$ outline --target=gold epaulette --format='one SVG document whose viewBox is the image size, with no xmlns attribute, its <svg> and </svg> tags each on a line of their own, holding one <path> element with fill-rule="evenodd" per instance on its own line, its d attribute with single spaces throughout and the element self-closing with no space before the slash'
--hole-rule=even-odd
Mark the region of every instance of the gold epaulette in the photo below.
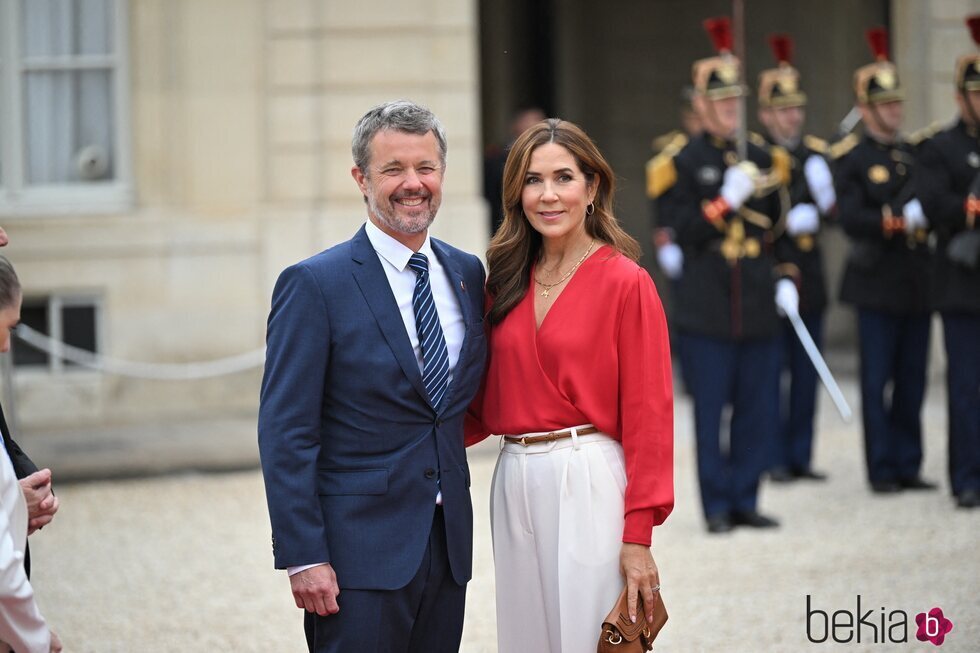
<svg viewBox="0 0 980 653">
<path fill-rule="evenodd" d="M 677 132 L 658 155 L 649 160 L 646 166 L 647 190 L 648 199 L 655 199 L 671 188 L 676 182 L 677 174 L 673 159 L 687 144 L 689 140 L 688 136 L 681 132 Z"/>
<path fill-rule="evenodd" d="M 830 158 L 835 160 L 843 156 L 852 150 L 860 141 L 860 137 L 856 133 L 852 133 L 841 140 L 829 146 L 828 150 Z"/>
<path fill-rule="evenodd" d="M 648 161 L 646 165 L 647 195 L 649 199 L 655 199 L 671 188 L 676 183 L 677 173 L 674 158 L 676 151 L 666 149 Z"/>
<path fill-rule="evenodd" d="M 686 134 L 679 130 L 674 130 L 654 138 L 651 144 L 654 155 L 673 148 L 678 152 L 688 142 L 688 138 Z"/>
<path fill-rule="evenodd" d="M 823 155 L 826 155 L 828 150 L 828 145 L 827 141 L 812 135 L 805 135 L 803 138 L 804 145 L 809 149 Z"/>
<path fill-rule="evenodd" d="M 946 123 L 936 121 L 925 127 L 913 132 L 906 137 L 906 141 L 912 146 L 917 147 L 925 141 L 931 138 L 946 127 Z"/>
<path fill-rule="evenodd" d="M 748 132 L 748 140 L 755 145 L 763 149 L 768 149 L 771 145 L 763 136 L 755 132 Z"/>
</svg>

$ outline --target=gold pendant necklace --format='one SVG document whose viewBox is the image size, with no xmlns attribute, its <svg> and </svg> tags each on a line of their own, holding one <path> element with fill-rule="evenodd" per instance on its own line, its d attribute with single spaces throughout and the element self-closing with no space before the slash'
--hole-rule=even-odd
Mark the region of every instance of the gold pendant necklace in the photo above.
<svg viewBox="0 0 980 653">
<path fill-rule="evenodd" d="M 541 286 L 544 289 L 540 292 L 540 296 L 547 298 L 549 295 L 552 289 L 568 280 L 575 271 L 588 256 L 592 250 L 595 242 L 593 238 L 586 252 L 582 256 L 557 282 L 549 284 L 544 283 L 535 277 L 535 283 Z"/>
</svg>

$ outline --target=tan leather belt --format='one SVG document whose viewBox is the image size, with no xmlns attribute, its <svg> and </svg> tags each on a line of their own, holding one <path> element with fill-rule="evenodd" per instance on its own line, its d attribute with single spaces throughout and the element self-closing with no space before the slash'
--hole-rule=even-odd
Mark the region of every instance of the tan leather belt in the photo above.
<svg viewBox="0 0 980 653">
<path fill-rule="evenodd" d="M 570 428 L 544 434 L 531 436 L 523 436 L 505 435 L 503 436 L 506 441 L 527 446 L 540 443 L 557 441 L 558 440 L 572 437 L 572 429 Z M 594 434 L 601 432 L 594 426 L 589 426 L 575 430 L 578 436 Z"/>
</svg>

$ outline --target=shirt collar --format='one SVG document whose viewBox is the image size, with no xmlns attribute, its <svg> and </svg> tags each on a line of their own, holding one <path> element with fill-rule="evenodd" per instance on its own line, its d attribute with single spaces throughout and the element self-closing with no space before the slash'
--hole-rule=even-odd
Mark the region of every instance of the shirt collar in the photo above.
<svg viewBox="0 0 980 653">
<path fill-rule="evenodd" d="M 376 252 L 396 269 L 402 273 L 407 268 L 410 258 L 415 252 L 377 227 L 372 221 L 368 220 L 365 227 L 367 236 Z M 419 252 L 425 255 L 431 264 L 434 256 L 431 246 L 430 238 L 427 234 Z"/>
</svg>

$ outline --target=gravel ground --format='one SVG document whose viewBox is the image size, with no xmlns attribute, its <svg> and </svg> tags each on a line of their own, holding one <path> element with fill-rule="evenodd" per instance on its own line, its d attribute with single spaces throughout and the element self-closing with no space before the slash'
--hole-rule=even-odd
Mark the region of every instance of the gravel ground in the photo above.
<svg viewBox="0 0 980 653">
<path fill-rule="evenodd" d="M 915 615 L 939 605 L 955 627 L 940 650 L 951 653 L 980 651 L 980 601 L 976 598 L 980 569 L 977 549 L 980 511 L 956 510 L 946 490 L 885 497 L 870 496 L 864 481 L 860 432 L 856 425 L 842 425 L 823 396 L 816 467 L 832 474 L 829 482 L 764 487 L 762 509 L 782 519 L 783 527 L 773 532 L 738 531 L 726 536 L 708 536 L 703 529 L 694 474 L 689 402 L 677 400 L 677 507 L 665 526 L 656 530 L 654 550 L 671 619 L 658 641 L 657 651 L 931 651 L 934 645 L 915 641 Z M 190 475 L 58 485 L 62 508 L 55 522 L 32 538 L 36 588 L 43 612 L 61 635 L 68 652 L 189 651 L 304 651 L 300 612 L 293 606 L 284 573 L 273 571 L 261 476 L 255 471 Z M 475 575 L 469 589 L 463 653 L 495 652 L 493 579 L 488 520 L 488 490 L 497 448 L 487 442 L 470 453 L 477 521 Z M 811 643 L 807 640 L 806 595 L 816 610 L 856 612 L 856 596 L 874 624 L 896 609 L 908 613 L 908 644 L 868 643 L 874 634 L 868 625 L 861 630 L 862 644 Z M 924 476 L 945 483 L 945 396 L 939 383 L 932 384 L 926 409 L 927 447 Z M 825 635 L 819 615 L 812 620 L 814 637 Z M 852 381 L 844 386 L 853 407 L 858 405 Z"/>
</svg>

